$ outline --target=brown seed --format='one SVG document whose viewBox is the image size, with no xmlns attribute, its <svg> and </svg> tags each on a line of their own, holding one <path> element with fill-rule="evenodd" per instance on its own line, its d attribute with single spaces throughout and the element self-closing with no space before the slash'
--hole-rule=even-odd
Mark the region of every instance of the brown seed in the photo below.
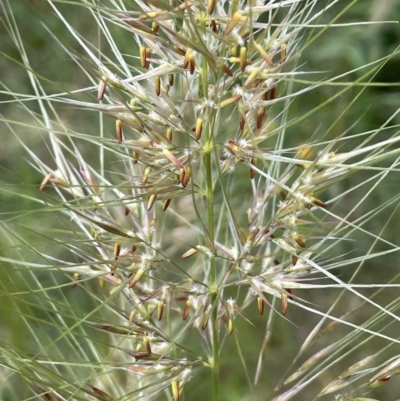
<svg viewBox="0 0 400 401">
<path fill-rule="evenodd" d="M 122 143 L 123 138 L 122 127 L 122 121 L 119 119 L 117 119 L 116 122 L 116 134 L 118 142 L 118 143 Z"/>
</svg>

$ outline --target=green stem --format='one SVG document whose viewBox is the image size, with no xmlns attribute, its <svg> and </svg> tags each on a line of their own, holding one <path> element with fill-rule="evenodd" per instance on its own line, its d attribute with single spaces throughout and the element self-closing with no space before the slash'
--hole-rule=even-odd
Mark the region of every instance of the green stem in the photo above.
<svg viewBox="0 0 400 401">
<path fill-rule="evenodd" d="M 211 256 L 210 263 L 210 282 L 209 282 L 211 297 L 212 313 L 211 311 L 212 333 L 213 360 L 212 367 L 213 391 L 213 401 L 219 401 L 219 347 L 218 324 L 218 288 L 217 279 L 215 258 Z M 210 112 L 210 108 L 207 107 L 204 128 L 204 159 L 206 175 L 207 197 L 208 221 L 208 234 L 213 247 L 212 251 L 214 252 L 214 205 L 213 192 L 212 169 L 212 162 L 213 138 L 211 127 L 212 127 L 213 117 Z M 202 85 L 203 95 L 207 100 L 208 96 L 208 65 L 206 57 L 203 57 L 202 64 Z"/>
</svg>

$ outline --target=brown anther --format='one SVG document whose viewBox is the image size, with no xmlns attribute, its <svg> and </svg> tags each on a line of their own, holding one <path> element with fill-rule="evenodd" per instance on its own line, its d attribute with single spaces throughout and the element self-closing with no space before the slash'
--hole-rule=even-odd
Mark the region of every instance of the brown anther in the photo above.
<svg viewBox="0 0 400 401">
<path fill-rule="evenodd" d="M 146 58 L 146 48 L 144 47 L 140 47 L 139 51 L 140 53 L 140 61 L 142 68 L 146 68 L 147 61 Z"/>
<path fill-rule="evenodd" d="M 250 167 L 250 178 L 253 179 L 254 179 L 256 172 L 253 168 Z M 257 158 L 252 158 L 251 160 L 251 164 L 254 166 L 258 165 L 257 164 Z"/>
<path fill-rule="evenodd" d="M 256 125 L 259 130 L 262 127 L 263 121 L 265 115 L 265 111 L 264 108 L 259 108 L 257 111 L 257 120 Z"/>
<path fill-rule="evenodd" d="M 177 46 L 173 46 L 176 51 L 181 55 L 184 56 L 186 55 L 186 51 L 183 49 Z"/>
<path fill-rule="evenodd" d="M 119 243 L 115 243 L 114 246 L 113 256 L 114 254 L 114 260 L 118 260 L 118 258 L 120 254 L 121 248 L 121 244 Z"/>
<path fill-rule="evenodd" d="M 76 272 L 76 273 L 73 274 L 73 277 L 74 281 L 77 281 L 79 279 L 80 275 L 80 274 Z M 77 284 L 78 283 L 74 282 L 71 285 L 72 288 L 75 288 Z"/>
<path fill-rule="evenodd" d="M 168 82 L 171 87 L 173 86 L 174 82 L 174 74 L 168 74 Z"/>
<path fill-rule="evenodd" d="M 183 188 L 186 188 L 187 185 L 190 180 L 190 179 L 192 175 L 192 169 L 190 165 L 186 166 L 184 175 L 183 176 L 183 180 L 181 181 Z"/>
<path fill-rule="evenodd" d="M 246 67 L 247 63 L 247 48 L 244 46 L 243 45 L 240 49 L 240 67 L 241 71 L 244 71 Z"/>
<path fill-rule="evenodd" d="M 236 26 L 238 23 L 241 17 L 240 13 L 238 12 L 234 12 L 232 16 L 228 22 L 226 26 L 224 34 L 227 35 L 229 35 Z M 232 48 L 231 51 L 232 53 Z M 235 54 L 236 56 L 236 51 Z"/>
<path fill-rule="evenodd" d="M 239 95 L 236 95 L 227 99 L 223 100 L 219 105 L 220 108 L 223 108 L 229 105 L 238 101 L 242 98 L 242 95 L 238 94 Z"/>
<path fill-rule="evenodd" d="M 286 200 L 287 194 L 282 190 L 281 189 L 279 193 L 282 200 Z"/>
<path fill-rule="evenodd" d="M 202 118 L 198 118 L 196 122 L 195 133 L 195 137 L 197 141 L 200 140 L 202 132 L 203 125 L 203 121 Z"/>
<path fill-rule="evenodd" d="M 166 134 L 166 138 L 170 141 L 172 141 L 172 136 L 173 132 L 171 128 L 168 128 Z"/>
<path fill-rule="evenodd" d="M 282 293 L 281 296 L 281 314 L 285 316 L 287 311 L 288 303 L 288 297 L 286 293 Z"/>
<path fill-rule="evenodd" d="M 243 115 L 240 115 L 239 120 L 239 124 L 240 130 L 243 130 L 245 126 L 245 119 Z"/>
<path fill-rule="evenodd" d="M 270 91 L 270 100 L 274 100 L 276 97 L 276 93 L 277 89 L 276 85 L 272 87 Z"/>
<path fill-rule="evenodd" d="M 280 54 L 280 63 L 283 63 L 286 59 L 287 53 L 287 49 L 286 44 L 282 43 L 280 46 L 281 49 Z"/>
<path fill-rule="evenodd" d="M 180 396 L 179 385 L 178 381 L 175 381 L 175 380 L 171 382 L 171 387 L 174 400 L 174 401 L 178 401 L 180 400 Z"/>
<path fill-rule="evenodd" d="M 230 319 L 228 321 L 228 335 L 231 335 L 233 333 L 234 327 L 233 321 L 234 320 Z"/>
<path fill-rule="evenodd" d="M 132 245 L 131 250 L 130 249 L 131 254 L 134 254 L 136 252 L 137 248 L 137 246 L 136 245 Z"/>
<path fill-rule="evenodd" d="M 140 279 L 144 272 L 144 269 L 139 269 L 134 276 L 131 281 L 129 285 L 129 288 L 133 288 L 137 283 Z"/>
<path fill-rule="evenodd" d="M 216 0 L 209 0 L 208 2 L 208 6 L 207 10 L 209 15 L 212 15 L 214 11 L 216 3 Z"/>
<path fill-rule="evenodd" d="M 217 33 L 218 29 L 217 30 L 217 25 L 215 20 L 211 20 L 210 26 L 212 31 L 215 33 Z"/>
<path fill-rule="evenodd" d="M 105 281 L 104 279 L 100 277 L 99 279 L 99 283 L 100 289 L 104 289 L 105 287 Z"/>
<path fill-rule="evenodd" d="M 159 29 L 159 24 L 158 26 L 157 22 L 153 21 L 152 24 L 152 31 L 156 33 L 157 33 Z"/>
<path fill-rule="evenodd" d="M 148 354 L 149 355 L 153 354 L 152 353 L 150 342 L 150 340 L 147 336 L 143 338 L 143 342 L 145 346 L 146 350 Z"/>
<path fill-rule="evenodd" d="M 191 306 L 192 306 L 192 302 L 189 298 L 186 302 L 185 307 L 183 313 L 183 320 L 185 321 L 187 318 L 189 314 Z"/>
<path fill-rule="evenodd" d="M 147 185 L 146 184 L 148 180 L 148 176 L 150 172 L 151 171 L 149 167 L 147 167 L 144 172 L 144 176 L 143 176 L 141 184 L 143 185 Z"/>
<path fill-rule="evenodd" d="M 124 215 L 127 216 L 129 215 L 130 211 L 131 210 L 127 207 L 125 207 Z"/>
<path fill-rule="evenodd" d="M 193 53 L 191 51 L 188 57 L 189 71 L 191 75 L 193 75 L 195 71 L 195 58 Z"/>
<path fill-rule="evenodd" d="M 261 298 L 263 297 L 258 296 L 257 299 L 257 304 L 258 310 L 260 315 L 263 315 L 264 313 L 264 306 L 265 304 L 263 299 Z"/>
<path fill-rule="evenodd" d="M 149 199 L 147 206 L 147 211 L 150 211 L 152 208 L 157 198 L 157 194 L 152 194 Z"/>
<path fill-rule="evenodd" d="M 159 302 L 158 300 L 157 311 L 157 318 L 160 322 L 162 320 L 164 309 L 164 303 L 161 299 Z"/>
<path fill-rule="evenodd" d="M 324 202 L 316 198 L 312 197 L 311 198 L 311 203 L 317 206 L 325 208 L 327 207 L 327 204 Z"/>
<path fill-rule="evenodd" d="M 106 88 L 107 80 L 108 79 L 104 76 L 102 76 L 99 84 L 98 91 L 98 100 L 102 100 L 104 96 Z"/>
<path fill-rule="evenodd" d="M 43 191 L 50 180 L 51 176 L 51 174 L 47 174 L 44 178 L 39 188 L 40 191 Z"/>
<path fill-rule="evenodd" d="M 156 76 L 155 79 L 155 91 L 157 96 L 159 96 L 161 92 L 161 80 L 160 76 Z"/>
<path fill-rule="evenodd" d="M 294 235 L 294 239 L 299 246 L 303 248 L 306 248 L 306 245 L 302 238 L 300 236 L 296 235 L 295 237 Z"/>
<path fill-rule="evenodd" d="M 222 69 L 226 75 L 227 74 L 229 77 L 233 77 L 233 73 L 232 72 L 228 66 L 224 64 L 222 64 Z"/>
<path fill-rule="evenodd" d="M 185 259 L 197 253 L 199 251 L 195 248 L 192 248 L 190 249 L 183 254 L 181 256 L 182 259 Z"/>
<path fill-rule="evenodd" d="M 292 255 L 292 264 L 295 266 L 298 260 L 298 256 L 296 255 Z"/>
<path fill-rule="evenodd" d="M 271 58 L 267 52 L 266 52 L 262 46 L 256 43 L 254 44 L 256 49 L 262 57 L 270 67 L 274 67 L 274 64 Z"/>
<path fill-rule="evenodd" d="M 182 67 L 184 69 L 186 69 L 189 65 L 189 54 L 192 52 L 188 49 L 187 48 L 185 55 L 184 61 Z"/>
<path fill-rule="evenodd" d="M 245 82 L 245 87 L 249 87 L 257 78 L 260 72 L 259 68 L 254 68 L 253 70 L 248 77 Z"/>
<path fill-rule="evenodd" d="M 165 147 L 163 150 L 163 153 L 167 159 L 177 166 L 178 168 L 182 169 L 184 168 L 184 164 L 174 155 L 167 149 Z"/>
<path fill-rule="evenodd" d="M 146 48 L 145 53 L 146 53 L 145 60 L 145 68 L 148 69 L 150 65 L 151 50 L 150 48 Z"/>
<path fill-rule="evenodd" d="M 205 330 L 207 326 L 209 319 L 210 314 L 208 310 L 206 312 L 205 310 L 205 314 L 204 312 L 202 323 L 201 326 L 202 330 Z"/>
<path fill-rule="evenodd" d="M 139 156 L 137 152 L 136 151 L 132 151 L 133 162 L 135 165 L 138 161 Z"/>
<path fill-rule="evenodd" d="M 184 168 L 182 168 L 184 167 L 180 168 L 179 176 L 179 180 L 181 183 L 181 185 L 184 181 L 186 172 Z"/>
<path fill-rule="evenodd" d="M 162 210 L 165 211 L 166 211 L 167 207 L 168 208 L 171 201 L 171 199 L 166 199 L 164 202 Z"/>
<path fill-rule="evenodd" d="M 122 127 L 122 121 L 119 119 L 117 119 L 116 122 L 116 134 L 118 143 L 122 143 L 123 138 Z"/>
</svg>

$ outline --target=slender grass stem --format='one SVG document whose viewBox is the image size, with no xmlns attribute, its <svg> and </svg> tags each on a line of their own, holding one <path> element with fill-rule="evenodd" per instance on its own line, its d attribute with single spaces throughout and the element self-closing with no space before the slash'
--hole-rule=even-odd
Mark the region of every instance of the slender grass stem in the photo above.
<svg viewBox="0 0 400 401">
<path fill-rule="evenodd" d="M 213 384 L 213 397 L 214 401 L 219 401 L 219 348 L 218 325 L 218 296 L 217 279 L 215 258 L 211 256 L 210 263 L 210 287 L 212 311 L 212 326 L 213 360 L 212 368 Z M 207 108 L 204 135 L 205 146 L 204 147 L 204 159 L 206 176 L 207 196 L 208 231 L 210 241 L 214 249 L 214 200 L 213 196 L 212 163 L 213 136 L 211 129 L 213 120 L 211 115 L 210 108 Z M 208 65 L 206 57 L 202 58 L 202 84 L 203 94 L 206 99 L 208 98 Z"/>
</svg>

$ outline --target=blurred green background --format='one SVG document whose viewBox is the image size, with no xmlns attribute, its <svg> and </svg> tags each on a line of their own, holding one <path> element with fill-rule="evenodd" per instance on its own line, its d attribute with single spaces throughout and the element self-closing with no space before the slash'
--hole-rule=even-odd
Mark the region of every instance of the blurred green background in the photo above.
<svg viewBox="0 0 400 401">
<path fill-rule="evenodd" d="M 0 254 L 17 260 L 22 252 L 25 260 L 40 263 L 40 258 L 27 247 L 11 248 L 9 227 L 29 243 L 44 241 L 36 237 L 34 229 L 53 230 L 59 221 L 50 213 L 35 213 L 39 206 L 28 197 L 37 197 L 37 189 L 43 177 L 30 166 L 29 157 L 9 130 L 6 121 L 18 121 L 19 125 L 12 125 L 22 140 L 44 160 L 50 160 L 42 134 L 25 125 L 26 115 L 6 92 L 11 91 L 21 94 L 33 94 L 27 74 L 20 62 L 20 55 L 5 26 L 0 24 L 1 115 L 6 120 L 1 126 L 0 159 L 0 209 L 3 231 L 3 237 Z M 12 1 L 13 12 L 33 70 L 45 78 L 44 85 L 48 93 L 76 89 L 88 84 L 86 78 L 70 58 L 49 33 L 50 31 L 73 51 L 82 52 L 46 2 L 38 0 L 26 1 Z M 391 54 L 400 45 L 400 31 L 398 23 L 383 23 L 374 25 L 345 26 L 328 29 L 303 51 L 302 58 L 304 70 L 321 72 L 310 78 L 316 81 L 327 76 L 337 76 Z M 222 353 L 222 392 L 224 400 L 270 399 L 268 395 L 288 366 L 310 330 L 320 319 L 316 316 L 292 309 L 288 311 L 287 320 L 277 319 L 272 339 L 266 355 L 264 369 L 253 399 L 247 392 L 247 380 L 237 356 L 233 339 L 225 344 Z M 34 315 L 34 332 L 45 341 L 53 327 L 40 321 L 42 309 L 34 307 L 36 295 L 24 295 L 20 301 L 15 301 L 15 296 L 8 295 L 28 288 L 21 279 L 23 272 L 13 271 L 10 263 L 2 262 L 0 268 L 0 331 L 2 343 L 21 349 L 29 348 L 33 333 L 27 330 L 18 312 Z M 371 86 L 364 90 L 357 100 L 329 130 L 326 139 L 332 139 L 350 128 L 349 134 L 377 129 L 399 108 L 399 86 Z M 289 146 L 296 146 L 308 140 L 312 134 L 326 131 L 360 91 L 355 87 L 288 130 Z M 336 22 L 345 23 L 360 21 L 387 21 L 398 22 L 400 18 L 400 2 L 396 0 L 363 0 L 358 2 Z M 252 327 L 242 320 L 237 319 L 239 339 L 250 376 L 254 375 L 256 361 L 263 341 L 265 322 L 261 321 L 254 310 L 246 317 L 258 319 L 259 325 Z M 365 263 L 359 281 L 367 283 L 386 283 L 399 273 L 399 256 L 395 253 Z M 354 220 L 398 194 L 400 181 L 399 174 L 391 173 L 380 186 L 355 212 Z M 290 107 L 290 118 L 304 115 L 335 94 L 341 88 L 336 86 L 325 86 L 305 94 Z M 381 236 L 400 246 L 398 224 L 400 213 L 395 211 L 397 202 L 362 228 L 377 235 L 394 211 L 391 222 Z M 19 377 L 5 368 L 0 370 L 0 381 L 4 387 L 0 393 L 1 401 L 17 401 L 16 394 L 24 400 L 30 393 Z M 89 42 L 98 44 L 98 28 L 74 8 L 67 4 L 59 4 L 66 17 Z M 83 132 L 96 130 L 95 116 L 61 107 L 59 111 L 65 124 Z M 400 56 L 390 59 L 374 78 L 372 82 L 389 83 L 400 83 Z M 186 400 L 200 400 L 209 398 L 208 377 L 196 376 L 185 388 Z M 370 394 L 372 398 L 389 401 L 399 399 L 400 379 L 396 377 Z M 371 238 L 356 232 L 352 243 L 343 243 L 337 253 L 352 252 L 353 257 L 366 251 L 372 242 Z M 366 181 L 370 176 L 368 171 L 362 171 L 331 189 L 331 193 L 323 195 L 333 197 L 350 187 Z M 94 307 L 79 288 L 73 294 L 67 286 L 64 294 L 70 304 L 87 311 Z M 300 296 L 326 310 L 336 295 L 317 290 Z M 334 213 L 344 216 L 368 188 L 364 188 L 334 206 Z M 127 32 L 114 31 L 122 53 L 137 53 L 136 45 Z M 380 349 L 386 343 L 381 340 L 373 340 L 360 350 L 346 366 Z M 347 298 L 336 312 L 338 316 L 356 306 L 361 301 Z M 387 290 L 374 300 L 383 305 L 396 298 L 396 291 Z M 321 24 L 330 21 L 346 2 L 341 1 L 324 15 Z M 335 367 L 320 379 L 326 385 L 341 372 L 341 368 Z M 371 313 L 370 307 L 365 307 L 353 320 L 359 324 Z M 345 82 L 357 80 L 366 71 L 361 69 L 343 78 Z M 350 330 L 343 327 L 324 341 L 328 344 Z M 350 277 L 354 269 L 347 267 L 335 272 L 345 280 Z M 44 272 L 35 276 L 45 286 L 54 285 Z M 398 322 L 384 333 L 397 337 L 399 332 Z M 310 401 L 306 391 L 294 397 L 295 401 Z M 386 246 L 380 242 L 373 251 L 384 251 Z M 68 283 L 67 279 L 60 274 L 58 283 Z M 388 137 L 393 132 L 380 135 L 376 140 Z M 390 124 L 400 124 L 399 115 Z M 37 111 L 37 106 L 32 102 L 28 107 Z M 334 394 L 321 399 L 332 400 Z M 321 0 L 321 8 L 329 2 Z M 368 295 L 373 291 L 367 289 L 363 294 Z M 314 383 L 315 388 L 321 387 L 321 383 Z M 319 33 L 317 27 L 312 35 Z M 295 84 L 298 89 L 303 84 Z"/>
</svg>

